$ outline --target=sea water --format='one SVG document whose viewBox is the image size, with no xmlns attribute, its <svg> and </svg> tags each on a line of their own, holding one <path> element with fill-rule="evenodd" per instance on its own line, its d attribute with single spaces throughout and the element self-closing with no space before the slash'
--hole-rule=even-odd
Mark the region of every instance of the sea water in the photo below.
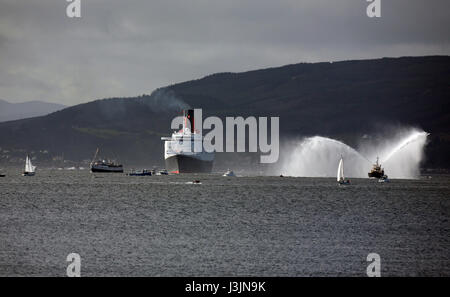
<svg viewBox="0 0 450 297">
<path fill-rule="evenodd" d="M 66 276 L 67 254 L 78 253 L 81 258 L 81 276 L 365 276 L 368 263 L 365 259 L 370 252 L 381 255 L 381 276 L 450 276 L 450 176 L 439 176 L 409 180 L 396 180 L 383 184 L 367 179 L 352 179 L 352 185 L 343 187 L 336 184 L 335 178 L 223 177 L 219 175 L 186 175 L 139 177 L 130 177 L 123 174 L 92 174 L 87 171 L 38 170 L 36 177 L 22 177 L 20 168 L 6 170 L 7 177 L 0 179 L 0 276 Z M 201 184 L 188 184 L 194 180 L 200 180 Z"/>
</svg>

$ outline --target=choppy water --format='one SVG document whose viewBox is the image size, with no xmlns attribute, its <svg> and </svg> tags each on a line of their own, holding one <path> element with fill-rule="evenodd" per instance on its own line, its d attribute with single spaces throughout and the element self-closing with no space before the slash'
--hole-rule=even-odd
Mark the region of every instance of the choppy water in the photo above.
<svg viewBox="0 0 450 297">
<path fill-rule="evenodd" d="M 81 255 L 81 276 L 105 275 L 110 276 L 271 276 L 365 276 L 367 266 L 366 257 L 371 251 L 380 254 L 382 275 L 415 276 L 421 275 L 450 276 L 450 176 L 437 176 L 425 180 L 395 180 L 389 184 L 378 184 L 375 180 L 357 179 L 351 187 L 338 187 L 334 179 L 306 178 L 254 177 L 227 178 L 213 175 L 192 175 L 145 177 L 128 177 L 124 175 L 91 174 L 86 171 L 62 171 L 40 170 L 36 177 L 20 177 L 20 170 L 8 170 L 6 178 L 0 178 L 0 275 L 65 276 L 67 264 L 66 258 L 69 253 L 75 252 Z M 202 180 L 202 185 L 185 184 L 195 179 Z"/>
</svg>

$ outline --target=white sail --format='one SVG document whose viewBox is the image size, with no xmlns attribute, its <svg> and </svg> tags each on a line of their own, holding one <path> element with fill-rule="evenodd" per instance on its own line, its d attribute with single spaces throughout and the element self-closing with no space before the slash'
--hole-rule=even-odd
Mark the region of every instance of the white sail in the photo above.
<svg viewBox="0 0 450 297">
<path fill-rule="evenodd" d="M 341 181 L 344 180 L 344 173 L 343 164 L 343 160 L 341 157 L 339 164 L 337 174 L 337 181 Z"/>
<path fill-rule="evenodd" d="M 26 159 L 25 169 L 25 172 L 31 173 L 35 172 L 36 166 L 33 166 L 31 162 L 31 160 L 28 155 Z"/>
<path fill-rule="evenodd" d="M 27 155 L 25 164 L 25 168 L 24 172 L 29 172 L 29 165 L 30 161 L 29 163 L 29 158 Z"/>
</svg>

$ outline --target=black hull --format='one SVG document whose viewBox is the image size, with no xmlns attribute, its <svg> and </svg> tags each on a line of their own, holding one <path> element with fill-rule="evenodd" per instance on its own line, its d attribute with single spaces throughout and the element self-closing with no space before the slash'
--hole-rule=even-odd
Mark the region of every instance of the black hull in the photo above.
<svg viewBox="0 0 450 297">
<path fill-rule="evenodd" d="M 121 170 L 113 170 L 103 169 L 91 168 L 91 172 L 96 173 L 123 173 L 123 169 Z"/>
<path fill-rule="evenodd" d="M 171 173 L 212 173 L 213 161 L 207 161 L 195 158 L 182 155 L 176 155 L 165 159 L 166 170 Z"/>
<path fill-rule="evenodd" d="M 384 171 L 382 172 L 372 172 L 368 173 L 369 178 L 380 178 L 384 176 Z"/>
<path fill-rule="evenodd" d="M 150 173 L 132 173 L 128 174 L 128 176 L 151 176 L 154 174 Z"/>
</svg>

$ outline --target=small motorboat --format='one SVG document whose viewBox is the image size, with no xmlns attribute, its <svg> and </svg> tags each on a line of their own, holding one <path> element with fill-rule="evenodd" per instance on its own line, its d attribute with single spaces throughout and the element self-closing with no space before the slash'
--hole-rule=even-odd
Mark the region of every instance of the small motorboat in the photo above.
<svg viewBox="0 0 450 297">
<path fill-rule="evenodd" d="M 163 169 L 159 171 L 157 175 L 169 175 L 168 171 L 165 169 Z"/>
<path fill-rule="evenodd" d="M 153 174 L 152 170 L 147 170 L 145 169 L 141 171 L 133 171 L 128 174 L 128 176 L 152 176 Z"/>
<path fill-rule="evenodd" d="M 390 182 L 390 181 L 387 175 L 383 175 L 378 181 L 379 183 L 383 183 Z"/>
<path fill-rule="evenodd" d="M 223 175 L 225 177 L 234 177 L 236 176 L 232 170 L 228 169 Z"/>
<path fill-rule="evenodd" d="M 195 180 L 191 183 L 196 184 L 201 184 L 201 181 L 199 180 Z"/>
<path fill-rule="evenodd" d="M 5 174 L 1 174 L 0 172 L 0 177 L 6 177 L 6 175 Z"/>
</svg>

